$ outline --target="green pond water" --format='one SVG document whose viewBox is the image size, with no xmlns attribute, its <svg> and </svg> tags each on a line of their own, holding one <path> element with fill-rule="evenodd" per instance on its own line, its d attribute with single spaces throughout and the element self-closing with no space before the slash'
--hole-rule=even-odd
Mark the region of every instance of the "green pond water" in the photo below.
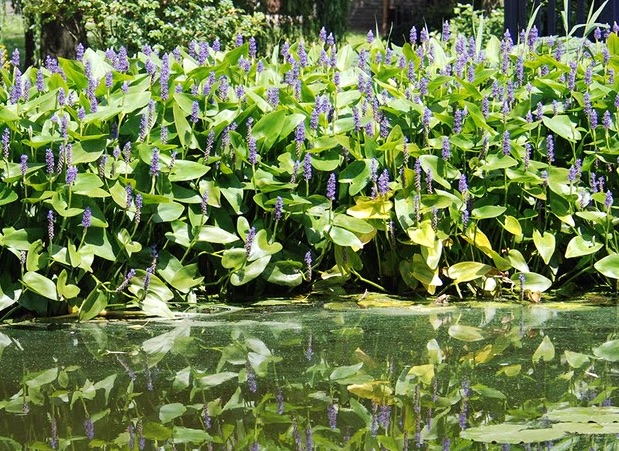
<svg viewBox="0 0 619 451">
<path fill-rule="evenodd" d="M 385 308 L 361 308 L 350 302 L 308 306 L 283 305 L 240 309 L 214 309 L 211 313 L 183 314 L 174 320 L 96 321 L 85 323 L 33 323 L 0 327 L 0 450 L 97 449 L 303 450 L 504 449 L 619 449 L 619 354 L 618 313 L 616 306 L 550 304 L 513 306 L 503 304 L 402 306 L 387 302 Z"/>
</svg>

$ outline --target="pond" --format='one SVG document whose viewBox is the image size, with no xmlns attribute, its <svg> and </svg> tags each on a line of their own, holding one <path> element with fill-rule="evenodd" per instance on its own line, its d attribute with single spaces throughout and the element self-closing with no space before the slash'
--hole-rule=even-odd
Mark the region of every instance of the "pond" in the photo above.
<svg viewBox="0 0 619 451">
<path fill-rule="evenodd" d="M 512 305 L 500 304 L 416 305 L 385 300 L 383 308 L 344 302 L 309 305 L 273 305 L 241 309 L 221 307 L 210 312 L 180 315 L 174 320 L 105 320 L 82 323 L 32 323 L 7 325 L 0 329 L 0 450 L 101 449 L 111 450 L 152 449 L 371 450 L 442 449 L 615 449 L 619 430 L 619 344 L 617 307 L 563 304 Z"/>
</svg>

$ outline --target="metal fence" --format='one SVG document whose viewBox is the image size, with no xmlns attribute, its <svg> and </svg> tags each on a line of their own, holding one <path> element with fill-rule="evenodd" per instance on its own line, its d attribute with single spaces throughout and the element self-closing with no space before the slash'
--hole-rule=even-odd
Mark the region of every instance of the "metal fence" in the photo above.
<svg viewBox="0 0 619 451">
<path fill-rule="evenodd" d="M 512 37 L 516 37 L 520 31 L 526 28 L 530 17 L 539 5 L 543 4 L 536 18 L 536 25 L 541 35 L 553 35 L 560 32 L 563 24 L 560 14 L 561 10 L 564 6 L 563 0 L 504 0 L 505 22 L 505 29 L 509 31 Z M 592 3 L 595 11 L 605 2 L 601 0 L 578 0 L 569 2 L 568 16 L 570 20 L 569 27 L 586 22 L 587 16 Z M 619 0 L 608 0 L 603 12 L 598 18 L 598 22 L 612 24 L 619 21 Z"/>
</svg>

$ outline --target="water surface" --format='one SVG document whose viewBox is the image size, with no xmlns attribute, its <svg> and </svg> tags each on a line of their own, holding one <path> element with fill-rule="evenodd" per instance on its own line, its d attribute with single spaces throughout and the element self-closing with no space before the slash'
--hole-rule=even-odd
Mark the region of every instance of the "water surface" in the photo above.
<svg viewBox="0 0 619 451">
<path fill-rule="evenodd" d="M 615 449 L 619 429 L 618 348 L 617 307 L 557 304 L 515 306 L 502 304 L 428 306 L 386 302 L 384 308 L 362 308 L 351 302 L 309 306 L 280 306 L 216 310 L 208 314 L 182 314 L 176 320 L 100 321 L 85 323 L 25 323 L 0 327 L 0 449 L 265 449 L 355 449 L 572 449 Z"/>
</svg>

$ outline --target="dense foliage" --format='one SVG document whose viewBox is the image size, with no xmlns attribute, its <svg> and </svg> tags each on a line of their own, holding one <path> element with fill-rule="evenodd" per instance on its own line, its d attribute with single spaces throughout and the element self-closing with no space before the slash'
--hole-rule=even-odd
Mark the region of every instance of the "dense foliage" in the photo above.
<svg viewBox="0 0 619 451">
<path fill-rule="evenodd" d="M 157 54 L 147 47 L 131 58 L 126 51 L 79 51 L 77 60 L 49 58 L 42 69 L 2 69 L 0 124 L 3 158 L 0 189 L 1 255 L 1 307 L 20 306 L 45 314 L 78 308 L 82 318 L 91 318 L 109 305 L 138 306 L 151 313 L 169 314 L 168 303 L 193 301 L 198 289 L 229 295 L 272 293 L 275 287 L 336 291 L 347 283 L 395 292 L 435 293 L 443 287 L 494 295 L 515 288 L 522 298 L 574 282 L 599 282 L 619 276 L 613 190 L 617 190 L 617 84 L 614 76 L 619 60 L 619 36 L 598 30 L 594 42 L 553 38 L 538 39 L 534 29 L 513 44 L 511 37 L 492 38 L 483 49 L 480 40 L 450 34 L 446 27 L 439 38 L 429 38 L 425 28 L 402 47 L 389 47 L 371 35 L 355 49 L 347 44 L 336 50 L 332 37 L 322 33 L 317 43 L 285 43 L 270 59 L 257 59 L 254 41 L 238 36 L 234 50 L 222 52 L 216 43 L 195 43 L 189 49 Z"/>
</svg>

